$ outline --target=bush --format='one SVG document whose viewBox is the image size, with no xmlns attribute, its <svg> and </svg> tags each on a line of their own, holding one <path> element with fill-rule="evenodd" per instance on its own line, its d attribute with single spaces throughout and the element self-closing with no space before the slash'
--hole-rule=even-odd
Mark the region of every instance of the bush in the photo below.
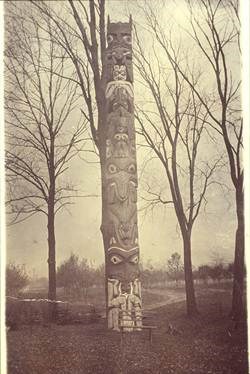
<svg viewBox="0 0 250 374">
<path fill-rule="evenodd" d="M 68 260 L 67 260 L 58 267 L 57 272 L 57 284 L 59 287 L 63 287 L 66 295 L 73 299 L 80 299 L 83 297 L 87 302 L 88 293 L 88 289 L 94 284 L 95 276 L 95 270 L 89 266 L 87 260 L 85 259 L 80 260 L 78 256 L 72 253 Z"/>
<path fill-rule="evenodd" d="M 29 277 L 25 270 L 24 266 L 22 266 L 14 264 L 8 264 L 6 270 L 6 291 L 7 295 L 12 296 L 17 296 L 29 283 Z"/>
</svg>

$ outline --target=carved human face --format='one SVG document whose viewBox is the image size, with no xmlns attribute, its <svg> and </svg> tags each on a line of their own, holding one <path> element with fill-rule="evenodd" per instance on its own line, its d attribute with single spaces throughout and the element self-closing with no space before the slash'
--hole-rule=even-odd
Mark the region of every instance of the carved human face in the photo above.
<svg viewBox="0 0 250 374">
<path fill-rule="evenodd" d="M 107 270 L 109 278 L 117 279 L 126 287 L 128 283 L 134 281 L 139 275 L 139 248 L 137 247 L 127 250 L 114 246 L 113 246 L 108 249 L 108 253 Z"/>
</svg>

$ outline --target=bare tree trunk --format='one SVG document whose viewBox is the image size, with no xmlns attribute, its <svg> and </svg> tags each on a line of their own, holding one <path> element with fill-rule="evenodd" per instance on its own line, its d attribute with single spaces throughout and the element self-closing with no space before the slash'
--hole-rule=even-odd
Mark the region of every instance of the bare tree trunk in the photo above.
<svg viewBox="0 0 250 374">
<path fill-rule="evenodd" d="M 48 200 L 48 261 L 48 276 L 49 280 L 48 299 L 52 301 L 56 301 L 56 252 L 55 229 L 55 171 L 54 162 L 55 164 L 54 155 L 54 137 L 51 131 L 50 158 L 49 160 L 50 166 L 49 174 L 50 184 Z M 50 303 L 50 308 L 49 312 L 50 320 L 54 321 L 56 317 L 56 303 Z"/>
<path fill-rule="evenodd" d="M 50 207 L 50 211 L 48 217 L 48 249 L 49 247 L 48 254 L 48 270 L 49 282 L 48 299 L 51 300 L 56 300 L 56 271 L 55 250 L 55 234 L 54 219 L 54 215 L 53 208 L 51 209 Z"/>
<path fill-rule="evenodd" d="M 233 291 L 232 306 L 231 315 L 233 319 L 238 320 L 242 318 L 244 310 L 243 296 L 244 288 L 244 245 L 245 247 L 244 238 L 244 194 L 242 189 L 242 185 L 236 188 L 236 205 L 238 226 L 237 226 L 235 242 L 234 272 Z"/>
<path fill-rule="evenodd" d="M 56 272 L 55 249 L 55 238 L 54 215 L 54 206 L 53 203 L 51 207 L 49 204 L 48 211 L 48 226 L 47 224 L 48 232 L 48 275 L 49 285 L 48 294 L 48 298 L 51 302 L 56 300 Z M 49 317 L 51 321 L 54 321 L 56 317 L 56 303 L 49 303 Z"/>
<path fill-rule="evenodd" d="M 191 239 L 189 234 L 184 232 L 183 236 L 184 256 L 184 266 L 185 280 L 186 298 L 186 302 L 187 312 L 188 316 L 194 316 L 198 314 L 197 306 L 195 296 L 194 284 L 193 277 L 192 269 L 191 250 Z"/>
</svg>

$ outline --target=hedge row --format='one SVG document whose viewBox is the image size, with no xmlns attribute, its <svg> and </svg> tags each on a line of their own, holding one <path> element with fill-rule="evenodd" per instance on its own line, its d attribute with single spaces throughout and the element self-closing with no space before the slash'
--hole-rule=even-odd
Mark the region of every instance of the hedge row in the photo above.
<svg viewBox="0 0 250 374">
<path fill-rule="evenodd" d="M 52 301 L 45 299 L 21 299 L 13 297 L 7 297 L 6 304 L 6 325 L 11 328 L 16 328 L 21 325 L 41 324 L 41 326 L 50 322 L 50 308 L 53 303 L 55 306 L 55 321 L 59 324 L 70 324 L 74 323 L 89 324 L 97 321 L 101 317 L 96 312 L 94 307 L 90 305 L 75 304 L 67 302 L 57 301 L 52 302 Z"/>
</svg>

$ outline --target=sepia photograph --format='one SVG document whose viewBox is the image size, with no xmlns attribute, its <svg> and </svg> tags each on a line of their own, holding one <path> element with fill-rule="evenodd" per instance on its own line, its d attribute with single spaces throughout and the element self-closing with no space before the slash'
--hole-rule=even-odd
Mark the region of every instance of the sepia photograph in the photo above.
<svg viewBox="0 0 250 374">
<path fill-rule="evenodd" d="M 245 249 L 249 235 L 249 125 L 246 108 L 249 104 L 249 67 L 246 63 L 249 52 L 249 3 L 242 0 L 5 0 L 2 5 L 3 103 L 1 196 L 1 374 L 248 374 L 247 283 L 247 261 Z"/>
</svg>

